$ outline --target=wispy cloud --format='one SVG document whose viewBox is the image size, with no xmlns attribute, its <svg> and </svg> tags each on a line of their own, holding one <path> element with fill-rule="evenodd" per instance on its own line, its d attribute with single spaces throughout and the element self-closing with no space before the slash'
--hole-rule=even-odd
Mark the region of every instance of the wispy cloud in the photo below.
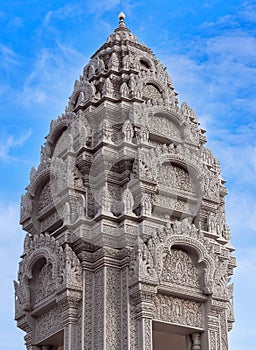
<svg viewBox="0 0 256 350">
<path fill-rule="evenodd" d="M 5 45 L 1 44 L 0 45 L 0 64 L 5 67 L 8 66 L 18 65 L 19 63 L 18 58 L 14 51 L 10 48 Z"/>
<path fill-rule="evenodd" d="M 4 134 L 3 132 L 0 138 L 0 160 L 9 160 L 22 161 L 21 159 L 13 157 L 12 152 L 14 149 L 22 147 L 26 141 L 30 136 L 32 132 L 31 130 L 23 130 L 19 131 L 18 135 L 12 134 Z"/>
<path fill-rule="evenodd" d="M 20 101 L 24 106 L 28 107 L 34 104 L 39 104 L 43 105 L 49 103 L 59 105 L 61 109 L 67 103 L 67 95 L 71 92 L 70 90 L 75 79 L 79 77 L 81 71 L 81 67 L 89 60 L 86 58 L 76 50 L 70 46 L 57 41 L 55 48 L 51 50 L 44 48 L 40 51 L 29 75 L 28 76 L 18 97 Z M 65 95 L 65 100 L 63 99 Z"/>
<path fill-rule="evenodd" d="M 140 6 L 140 2 L 136 2 L 136 5 L 133 1 L 129 0 L 123 1 L 125 0 L 109 0 L 107 1 L 103 0 L 99 0 L 96 2 L 89 2 L 86 4 L 89 12 L 96 14 L 97 17 L 100 17 L 102 14 L 115 9 L 117 10 L 117 14 L 118 16 L 119 12 L 123 11 L 130 16 L 132 12 L 135 7 Z"/>
<path fill-rule="evenodd" d="M 83 7 L 82 3 L 72 3 L 57 9 L 57 10 L 49 10 L 44 18 L 43 24 L 46 26 L 48 26 L 52 20 L 57 19 L 62 20 L 73 17 L 78 16 L 83 9 Z"/>
<path fill-rule="evenodd" d="M 243 3 L 239 12 L 240 17 L 241 17 L 245 20 L 254 23 L 256 22 L 256 1 L 254 0 L 249 0 L 251 1 L 247 1 L 243 2 Z"/>
</svg>

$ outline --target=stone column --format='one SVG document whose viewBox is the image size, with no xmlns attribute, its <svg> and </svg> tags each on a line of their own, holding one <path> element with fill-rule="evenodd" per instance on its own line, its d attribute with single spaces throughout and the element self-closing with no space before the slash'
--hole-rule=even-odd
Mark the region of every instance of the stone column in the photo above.
<svg viewBox="0 0 256 350">
<path fill-rule="evenodd" d="M 200 350 L 201 348 L 200 333 L 193 333 L 192 336 L 192 350 Z"/>
</svg>

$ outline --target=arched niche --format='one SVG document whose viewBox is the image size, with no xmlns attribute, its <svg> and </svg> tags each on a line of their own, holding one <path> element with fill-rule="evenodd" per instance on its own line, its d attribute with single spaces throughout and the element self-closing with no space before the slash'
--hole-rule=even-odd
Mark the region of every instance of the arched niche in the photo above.
<svg viewBox="0 0 256 350">
<path fill-rule="evenodd" d="M 190 222 L 192 222 L 196 216 L 200 207 L 202 196 L 200 184 L 200 177 L 196 169 L 189 164 L 185 164 L 184 162 L 180 161 L 170 154 L 164 154 L 160 156 L 157 165 L 156 163 L 157 175 L 157 191 L 155 195 L 154 208 L 153 212 L 156 217 L 165 218 L 172 220 L 180 220 L 184 218 L 190 218 Z"/>
<path fill-rule="evenodd" d="M 204 286 L 204 270 L 206 267 L 205 263 L 197 261 L 199 260 L 196 251 L 188 246 L 179 244 L 174 244 L 168 249 L 163 250 L 162 257 L 162 264 L 160 272 L 159 270 L 160 286 L 168 286 L 169 291 L 171 289 L 178 291 L 188 292 L 195 293 L 203 294 Z"/>
<path fill-rule="evenodd" d="M 52 262 L 44 257 L 40 257 L 33 265 L 31 272 L 31 277 L 32 277 L 29 281 L 29 285 L 31 302 L 31 306 L 34 307 L 47 298 L 51 296 L 55 289 L 55 284 L 53 278 L 53 266 Z"/>
<path fill-rule="evenodd" d="M 37 228 L 38 232 L 52 232 L 58 228 L 62 225 L 62 220 L 60 219 L 56 205 L 56 198 L 54 198 L 53 188 L 52 183 L 52 176 L 50 176 L 50 169 L 45 174 L 41 174 L 34 185 L 33 211 L 32 217 L 34 225 Z"/>
<path fill-rule="evenodd" d="M 59 139 L 66 130 L 67 129 L 68 129 L 69 124 L 67 120 L 63 120 L 59 122 L 58 122 L 56 126 L 51 130 L 49 135 L 47 137 L 47 141 L 49 142 L 51 150 L 51 156 L 54 154 L 56 145 Z"/>
<path fill-rule="evenodd" d="M 47 210 L 47 208 L 48 208 L 54 205 L 52 196 L 51 191 L 50 183 L 50 179 L 48 179 L 45 183 L 41 184 L 39 188 L 38 188 L 36 192 L 37 198 L 37 216 L 38 216 Z"/>
<path fill-rule="evenodd" d="M 159 168 L 158 172 L 158 176 L 159 186 L 168 187 L 172 191 L 187 194 L 185 195 L 196 196 L 196 176 L 192 170 L 185 166 L 174 161 L 164 161 Z"/>
<path fill-rule="evenodd" d="M 142 91 L 142 97 L 147 103 L 149 100 L 152 104 L 153 105 L 158 103 L 156 102 L 160 100 L 158 99 L 163 99 L 163 92 L 161 88 L 156 83 L 152 82 L 148 82 L 143 86 Z"/>
<path fill-rule="evenodd" d="M 184 139 L 184 128 L 176 118 L 170 114 L 165 112 L 158 112 L 150 115 L 148 121 L 148 126 L 150 135 L 149 139 L 154 142 L 154 141 L 160 143 L 165 143 L 169 144 L 173 141 L 180 142 Z"/>
<path fill-rule="evenodd" d="M 144 58 L 140 58 L 139 60 L 140 66 L 140 70 L 144 70 L 146 71 L 152 69 L 152 63 L 147 59 L 143 57 Z"/>
</svg>

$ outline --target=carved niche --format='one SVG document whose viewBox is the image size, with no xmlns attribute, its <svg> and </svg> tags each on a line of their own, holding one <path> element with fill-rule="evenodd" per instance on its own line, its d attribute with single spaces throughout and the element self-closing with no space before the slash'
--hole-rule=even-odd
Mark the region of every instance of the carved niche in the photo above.
<svg viewBox="0 0 256 350">
<path fill-rule="evenodd" d="M 51 262 L 49 260 L 48 263 L 44 257 L 37 262 L 33 268 L 32 275 L 32 279 L 30 284 L 31 296 L 31 301 L 32 305 L 36 305 L 49 296 L 53 293 L 55 292 L 55 284 L 53 278 L 53 266 Z"/>
<path fill-rule="evenodd" d="M 181 131 L 176 123 L 174 122 L 168 117 L 159 113 L 156 113 L 149 118 L 149 126 L 148 124 L 150 134 L 152 134 L 162 136 L 171 140 L 176 140 L 180 141 L 182 139 L 181 135 Z"/>
<path fill-rule="evenodd" d="M 149 83 L 144 86 L 142 94 L 143 97 L 146 101 L 150 99 L 152 100 L 156 100 L 157 99 L 162 98 L 162 94 L 158 87 L 156 85 Z"/>
<path fill-rule="evenodd" d="M 192 180 L 190 175 L 186 170 L 179 166 L 170 162 L 164 162 L 158 171 L 158 178 L 160 185 L 166 186 L 177 191 L 185 192 L 191 194 L 195 194 L 195 187 Z"/>
<path fill-rule="evenodd" d="M 39 196 L 38 203 L 38 214 L 39 214 L 44 211 L 44 209 L 52 204 L 54 204 L 53 203 L 50 186 L 50 182 L 47 182 L 43 187 Z"/>
<path fill-rule="evenodd" d="M 181 249 L 173 248 L 170 253 L 165 254 L 163 258 L 163 266 L 160 279 L 161 283 L 166 284 L 171 284 L 175 286 L 181 286 L 198 290 L 202 289 L 201 288 L 199 272 L 195 266 L 190 256 L 186 252 Z"/>
</svg>

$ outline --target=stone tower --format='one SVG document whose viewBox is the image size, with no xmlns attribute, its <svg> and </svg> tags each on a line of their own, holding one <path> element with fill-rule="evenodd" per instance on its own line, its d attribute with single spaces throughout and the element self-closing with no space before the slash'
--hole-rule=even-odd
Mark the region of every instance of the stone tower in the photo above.
<svg viewBox="0 0 256 350">
<path fill-rule="evenodd" d="M 228 332 L 233 324 L 232 286 L 230 280 L 235 263 L 230 242 L 230 232 L 225 219 L 225 181 L 221 178 L 219 162 L 205 146 L 206 138 L 193 109 L 186 103 L 179 104 L 171 79 L 162 65 L 147 46 L 139 43 L 124 23 L 124 14 L 120 13 L 119 25 L 85 67 L 81 76 L 76 82 L 64 114 L 51 122 L 50 130 L 42 147 L 40 165 L 31 169 L 30 182 L 21 200 L 21 224 L 27 233 L 19 265 L 18 280 L 15 284 L 16 303 L 15 316 L 19 328 L 25 331 L 26 350 L 228 350 Z"/>
</svg>

